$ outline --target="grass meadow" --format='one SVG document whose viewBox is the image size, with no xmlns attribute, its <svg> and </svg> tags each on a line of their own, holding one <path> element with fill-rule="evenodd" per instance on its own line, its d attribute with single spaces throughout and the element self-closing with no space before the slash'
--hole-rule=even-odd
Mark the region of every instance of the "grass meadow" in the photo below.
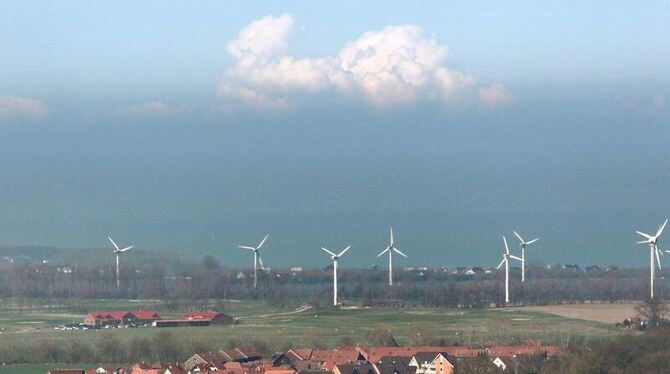
<svg viewBox="0 0 670 374">
<path fill-rule="evenodd" d="M 64 323 L 81 321 L 85 315 L 81 312 L 49 311 L 16 312 L 8 308 L 0 312 L 0 345 L 10 344 L 18 349 L 25 345 L 37 342 L 54 341 L 66 344 L 73 340 L 93 345 L 99 340 L 113 337 L 122 342 L 138 337 L 150 338 L 168 330 L 178 338 L 186 340 L 193 336 L 222 348 L 230 346 L 231 340 L 242 341 L 263 340 L 272 342 L 278 348 L 319 344 L 332 348 L 344 342 L 368 344 L 368 331 L 379 329 L 391 330 L 398 344 L 406 345 L 435 341 L 473 346 L 520 343 L 541 340 L 547 343 L 562 344 L 575 339 L 590 339 L 612 336 L 619 333 L 612 323 L 584 320 L 552 314 L 550 310 L 537 310 L 520 308 L 461 309 L 447 310 L 417 307 L 407 308 L 366 308 L 358 307 L 317 309 L 298 305 L 277 306 L 258 301 L 224 301 L 225 311 L 239 319 L 239 324 L 226 326 L 167 328 L 149 328 L 61 331 L 53 328 Z M 117 309 L 156 309 L 165 317 L 174 317 L 181 313 L 166 311 L 167 304 L 158 300 L 137 302 L 125 300 L 91 302 L 92 309 L 102 310 Z M 14 365 L 0 366 L 0 373 L 45 373 L 47 368 L 64 367 L 68 365 L 55 364 L 51 365 Z"/>
</svg>

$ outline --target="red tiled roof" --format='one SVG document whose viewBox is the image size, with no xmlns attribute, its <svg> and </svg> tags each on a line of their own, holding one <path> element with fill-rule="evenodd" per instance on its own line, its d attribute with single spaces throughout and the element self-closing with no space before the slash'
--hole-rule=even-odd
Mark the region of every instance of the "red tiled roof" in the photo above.
<svg viewBox="0 0 670 374">
<path fill-rule="evenodd" d="M 157 311 L 131 311 L 130 313 L 134 314 L 138 320 L 149 320 L 160 319 L 160 316 Z"/>
<path fill-rule="evenodd" d="M 347 364 L 356 362 L 362 354 L 358 350 L 354 349 L 346 349 L 342 350 L 338 349 L 332 349 L 334 350 L 313 351 L 310 359 L 314 361 L 318 361 L 332 363 L 332 367 L 339 364 Z M 325 367 L 328 369 L 333 369 L 331 368 Z"/>
<path fill-rule="evenodd" d="M 476 356 L 482 352 L 482 350 L 469 348 L 460 346 L 422 346 L 418 347 L 371 347 L 368 359 L 371 362 L 378 362 L 383 356 L 408 357 L 413 356 L 419 352 L 426 352 L 445 353 L 458 357 L 471 357 Z"/>
<path fill-rule="evenodd" d="M 264 369 L 264 371 L 265 374 L 295 374 L 296 372 L 295 370 L 286 368 L 268 368 Z"/>
<path fill-rule="evenodd" d="M 97 319 L 121 319 L 129 312 L 125 311 L 96 311 L 94 312 L 89 312 L 88 315 L 91 316 L 95 317 Z"/>
<path fill-rule="evenodd" d="M 303 359 L 305 360 L 309 360 L 310 359 L 312 355 L 313 349 L 307 348 L 300 348 L 296 349 L 292 349 L 288 352 L 292 352 L 298 355 Z"/>
<path fill-rule="evenodd" d="M 142 320 L 151 320 L 160 318 L 157 311 L 120 311 L 97 311 L 89 312 L 88 316 L 95 319 L 112 320 L 120 320 L 130 313 L 134 315 L 137 319 Z"/>
<path fill-rule="evenodd" d="M 221 314 L 220 312 L 216 311 L 189 311 L 182 316 L 182 318 L 189 319 L 212 319 Z"/>
<path fill-rule="evenodd" d="M 355 345 L 353 346 L 342 346 L 337 348 L 340 350 L 356 350 L 362 354 L 366 359 L 369 355 L 369 350 L 367 347 L 360 345 Z"/>
</svg>

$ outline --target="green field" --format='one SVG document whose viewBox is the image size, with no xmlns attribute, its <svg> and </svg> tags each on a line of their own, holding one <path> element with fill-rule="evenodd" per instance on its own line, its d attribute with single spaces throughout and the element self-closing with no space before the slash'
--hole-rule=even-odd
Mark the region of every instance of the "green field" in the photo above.
<svg viewBox="0 0 670 374">
<path fill-rule="evenodd" d="M 161 332 L 170 331 L 187 340 L 191 335 L 223 348 L 229 346 L 231 338 L 246 341 L 257 339 L 269 340 L 278 348 L 312 344 L 316 341 L 332 348 L 344 341 L 367 344 L 367 332 L 374 329 L 390 329 L 398 343 L 407 345 L 419 342 L 440 340 L 449 344 L 458 343 L 471 346 L 501 343 L 522 343 L 538 339 L 548 343 L 562 344 L 570 339 L 612 336 L 618 333 L 612 324 L 572 319 L 541 312 L 510 308 L 444 310 L 427 308 L 368 308 L 352 307 L 344 309 L 318 309 L 296 305 L 280 307 L 257 301 L 226 301 L 224 305 L 227 313 L 239 318 L 240 324 L 229 326 L 195 327 L 185 328 L 150 328 L 60 331 L 53 328 L 65 322 L 77 322 L 82 320 L 84 314 L 60 312 L 0 312 L 0 344 L 12 344 L 18 347 L 31 340 L 67 342 L 75 339 L 94 344 L 101 336 L 114 337 L 121 341 L 130 340 L 136 337 L 152 337 Z M 99 301 L 94 309 L 137 309 L 137 303 L 126 301 Z M 7 372 L 8 368 L 14 368 L 13 373 L 30 373 L 45 372 L 44 367 L 65 366 L 56 364 L 50 365 L 0 367 L 0 373 Z M 172 317 L 180 313 L 163 312 L 164 304 L 159 301 L 150 302 L 144 301 L 141 306 L 145 309 L 157 309 L 165 317 Z"/>
</svg>

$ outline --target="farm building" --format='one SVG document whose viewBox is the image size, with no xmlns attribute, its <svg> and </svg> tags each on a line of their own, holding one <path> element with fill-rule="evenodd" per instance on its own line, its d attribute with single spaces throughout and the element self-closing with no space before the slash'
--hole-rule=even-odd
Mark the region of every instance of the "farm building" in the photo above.
<svg viewBox="0 0 670 374">
<path fill-rule="evenodd" d="M 182 319 L 193 320 L 209 320 L 211 325 L 222 324 L 231 324 L 234 322 L 233 317 L 221 312 L 215 311 L 192 311 L 185 313 L 182 317 Z"/>
<path fill-rule="evenodd" d="M 89 326 L 96 326 L 96 327 L 112 325 L 125 325 L 150 323 L 156 320 L 160 319 L 160 315 L 155 311 L 110 311 L 106 312 L 89 312 L 85 317 L 83 323 Z"/>
<path fill-rule="evenodd" d="M 153 326 L 158 327 L 193 327 L 200 326 L 221 325 L 234 324 L 234 318 L 222 312 L 212 311 L 205 311 L 201 312 L 193 311 L 186 313 L 178 319 L 158 320 L 153 321 Z"/>
</svg>

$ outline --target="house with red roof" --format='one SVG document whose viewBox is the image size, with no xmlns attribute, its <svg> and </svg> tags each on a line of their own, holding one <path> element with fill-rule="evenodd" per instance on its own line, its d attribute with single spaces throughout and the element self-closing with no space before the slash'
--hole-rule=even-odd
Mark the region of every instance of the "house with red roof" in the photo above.
<svg viewBox="0 0 670 374">
<path fill-rule="evenodd" d="M 143 362 L 141 363 L 134 364 L 131 370 L 130 374 L 162 374 L 161 371 L 162 367 L 160 363 L 148 364 L 147 364 Z"/>
</svg>

